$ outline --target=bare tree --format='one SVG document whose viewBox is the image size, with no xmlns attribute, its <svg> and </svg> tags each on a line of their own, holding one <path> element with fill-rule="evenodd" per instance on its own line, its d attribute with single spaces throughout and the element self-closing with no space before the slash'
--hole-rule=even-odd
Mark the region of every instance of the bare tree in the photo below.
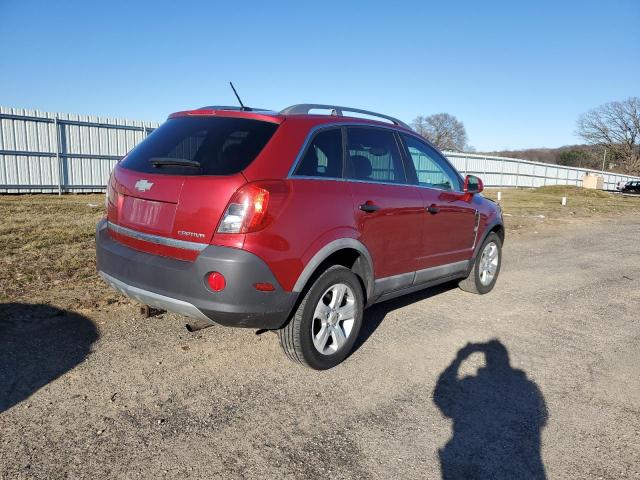
<svg viewBox="0 0 640 480">
<path fill-rule="evenodd" d="M 618 158 L 621 162 L 624 170 L 629 173 L 640 173 L 640 97 L 630 97 L 622 101 L 617 101 L 604 104 L 581 115 L 577 123 L 577 134 L 590 144 L 603 146 L 610 152 L 612 158 Z"/>
<path fill-rule="evenodd" d="M 437 147 L 442 150 L 459 151 L 463 151 L 467 145 L 468 137 L 463 123 L 458 120 L 453 116 L 447 113 L 440 113 L 424 117 L 426 116 L 419 116 L 414 119 L 412 126 L 418 133 L 426 138 Z"/>
</svg>

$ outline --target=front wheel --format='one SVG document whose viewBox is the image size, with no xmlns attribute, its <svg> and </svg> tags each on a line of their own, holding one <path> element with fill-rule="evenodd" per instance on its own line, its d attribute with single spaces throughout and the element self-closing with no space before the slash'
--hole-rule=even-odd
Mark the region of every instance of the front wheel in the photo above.
<svg viewBox="0 0 640 480">
<path fill-rule="evenodd" d="M 340 363 L 350 352 L 358 336 L 362 323 L 364 304 L 364 296 L 360 282 L 356 275 L 349 269 L 341 266 L 332 266 L 319 276 L 307 292 L 289 323 L 278 331 L 281 346 L 290 359 L 314 369 L 321 370 L 331 368 Z"/>
<path fill-rule="evenodd" d="M 485 294 L 491 291 L 495 285 L 501 267 L 502 251 L 502 243 L 499 236 L 492 231 L 486 238 L 480 248 L 471 271 L 468 277 L 459 282 L 459 287 L 465 291 L 478 294 Z"/>
</svg>

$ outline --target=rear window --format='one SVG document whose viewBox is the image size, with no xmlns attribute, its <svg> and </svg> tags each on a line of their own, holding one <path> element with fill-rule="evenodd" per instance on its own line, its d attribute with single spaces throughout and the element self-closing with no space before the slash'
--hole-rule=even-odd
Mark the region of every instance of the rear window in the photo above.
<svg viewBox="0 0 640 480">
<path fill-rule="evenodd" d="M 144 173 L 191 175 L 228 175 L 237 173 L 246 168 L 258 155 L 273 135 L 279 125 L 257 120 L 215 117 L 180 117 L 168 120 L 131 151 L 120 164 L 125 168 Z"/>
</svg>

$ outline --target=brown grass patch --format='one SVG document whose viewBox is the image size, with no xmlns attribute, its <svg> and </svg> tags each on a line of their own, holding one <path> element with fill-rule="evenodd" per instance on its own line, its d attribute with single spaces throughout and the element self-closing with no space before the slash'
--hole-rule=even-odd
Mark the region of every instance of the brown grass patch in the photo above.
<svg viewBox="0 0 640 480">
<path fill-rule="evenodd" d="M 640 196 L 635 197 L 576 187 L 559 185 L 542 187 L 535 189 L 511 188 L 485 190 L 482 195 L 493 200 L 497 200 L 497 192 L 501 190 L 501 204 L 505 218 L 506 229 L 517 230 L 546 223 L 572 222 L 576 219 L 585 220 L 596 217 L 617 216 L 636 213 L 640 213 Z M 567 197 L 567 206 L 561 206 L 561 200 L 563 196 Z"/>
<path fill-rule="evenodd" d="M 67 195 L 62 197 L 50 195 L 0 195 L 0 301 L 23 301 L 51 303 L 66 307 L 89 307 L 112 296 L 107 294 L 108 290 L 95 274 L 95 246 L 94 237 L 95 225 L 104 212 L 104 195 Z"/>
</svg>

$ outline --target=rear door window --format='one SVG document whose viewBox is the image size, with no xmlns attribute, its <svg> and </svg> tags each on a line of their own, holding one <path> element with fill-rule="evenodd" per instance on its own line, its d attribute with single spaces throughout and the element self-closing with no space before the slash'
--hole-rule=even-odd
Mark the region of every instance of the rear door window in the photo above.
<svg viewBox="0 0 640 480">
<path fill-rule="evenodd" d="M 402 158 L 393 131 L 379 128 L 348 127 L 347 132 L 347 164 L 346 177 L 351 179 L 367 181 L 391 183 L 406 183 L 406 177 L 402 162 Z"/>
<path fill-rule="evenodd" d="M 139 172 L 161 174 L 200 175 L 229 175 L 237 173 L 246 168 L 258 155 L 276 131 L 278 124 L 248 119 L 201 116 L 203 117 L 181 117 L 170 119 L 152 133 L 129 153 L 121 163 L 122 167 Z"/>
<path fill-rule="evenodd" d="M 304 155 L 294 173 L 295 176 L 337 178 L 341 178 L 342 174 L 342 136 L 341 129 L 337 128 L 322 130 L 315 135 L 304 153 Z"/>
</svg>

